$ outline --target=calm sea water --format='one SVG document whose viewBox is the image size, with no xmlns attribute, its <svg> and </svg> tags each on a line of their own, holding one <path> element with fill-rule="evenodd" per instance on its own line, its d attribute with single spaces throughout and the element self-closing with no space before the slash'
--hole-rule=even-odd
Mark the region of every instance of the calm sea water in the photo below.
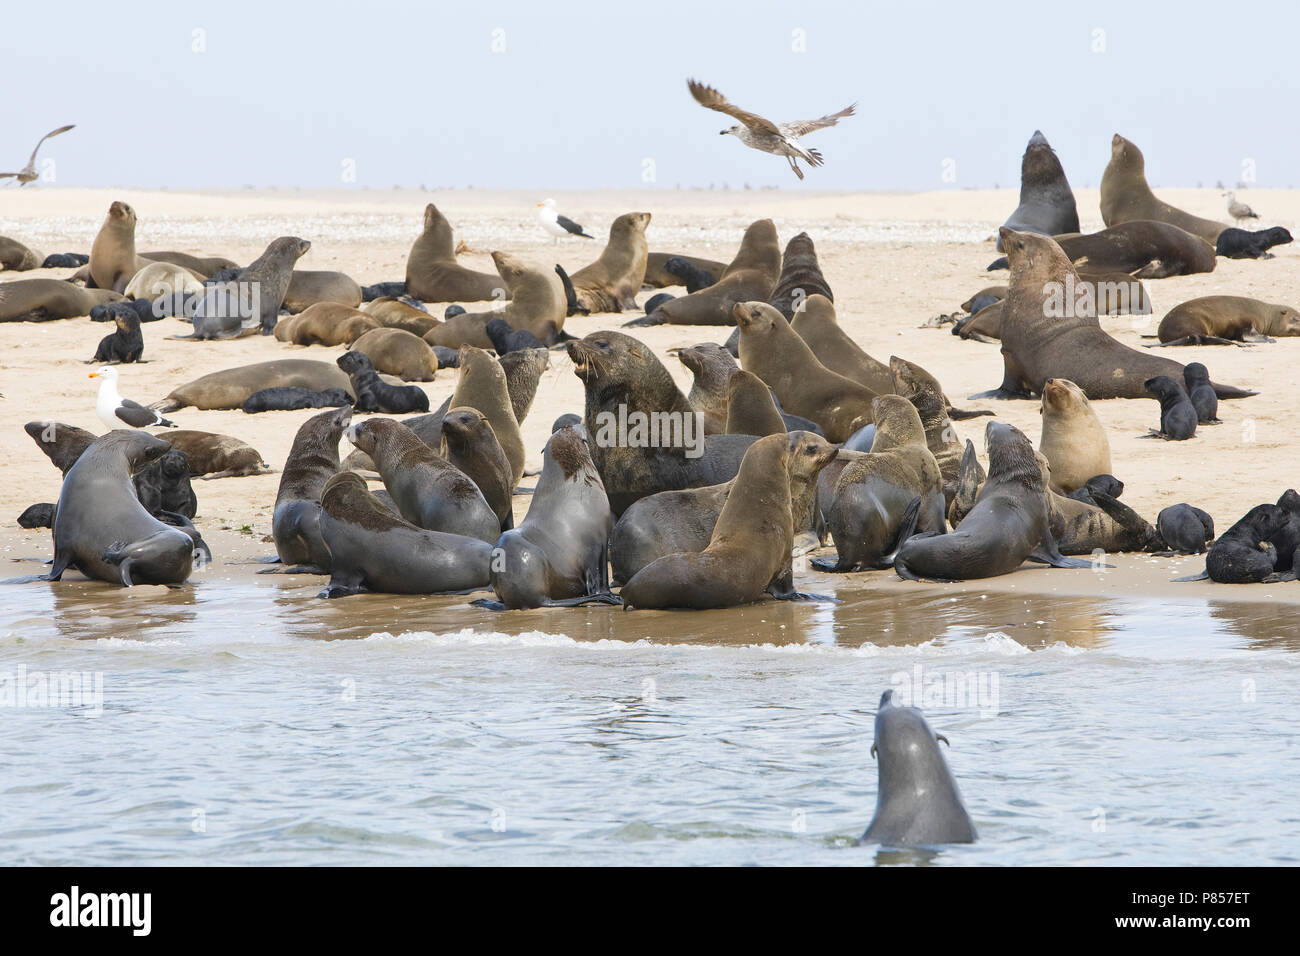
<svg viewBox="0 0 1300 956">
<path fill-rule="evenodd" d="M 600 608 L 488 614 L 454 598 L 365 597 L 317 602 L 318 578 L 284 578 L 248 585 L 213 577 L 181 592 L 69 582 L 0 587 L 0 678 L 78 672 L 102 679 L 102 705 L 0 707 L 0 864 L 938 864 L 1293 864 L 1300 860 L 1300 746 L 1294 741 L 1300 640 L 1293 607 L 1194 601 L 1157 605 L 1090 598 L 958 597 L 929 590 L 884 599 L 865 586 L 839 590 L 840 604 L 771 603 L 727 612 L 657 613 Z M 919 679 L 928 720 L 952 742 L 947 754 L 981 838 L 974 846 L 908 853 L 853 846 L 874 810 L 873 714 L 881 691 Z M 956 696 L 958 675 L 984 691 L 973 699 Z"/>
</svg>

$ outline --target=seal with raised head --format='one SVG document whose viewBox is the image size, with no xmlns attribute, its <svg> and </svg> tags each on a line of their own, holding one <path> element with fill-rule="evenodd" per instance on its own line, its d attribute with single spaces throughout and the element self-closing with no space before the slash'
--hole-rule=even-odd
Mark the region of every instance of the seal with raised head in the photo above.
<svg viewBox="0 0 1300 956">
<path fill-rule="evenodd" d="M 611 226 L 608 243 L 597 261 L 573 273 L 570 278 L 578 305 L 590 313 L 618 312 L 635 308 L 635 297 L 645 278 L 648 249 L 645 232 L 652 215 L 646 212 L 631 212 L 617 217 Z"/>
<path fill-rule="evenodd" d="M 829 302 L 833 302 L 834 298 L 828 283 L 822 274 L 813 242 L 806 232 L 801 232 L 789 241 L 783 253 L 781 271 L 775 288 L 768 299 L 769 304 L 782 313 L 788 321 L 795 322 L 797 314 L 803 310 L 803 305 L 813 294 L 823 297 Z"/>
<path fill-rule="evenodd" d="M 723 434 L 727 432 L 726 425 L 729 382 L 733 372 L 739 369 L 731 353 L 716 343 L 706 342 L 676 350 L 677 358 L 693 375 L 692 388 L 687 397 L 693 408 L 702 415 L 706 434 Z"/>
<path fill-rule="evenodd" d="M 610 538 L 610 557 L 614 584 L 625 584 L 644 567 L 663 556 L 681 552 L 698 552 L 707 547 L 734 480 L 715 485 L 657 493 L 638 500 L 623 513 L 613 527 Z"/>
<path fill-rule="evenodd" d="M 473 271 L 457 263 L 452 227 L 433 203 L 426 205 L 421 235 L 414 242 L 406 263 L 406 292 L 417 299 L 428 302 L 479 301 L 510 298 L 510 294 L 501 277 Z"/>
<path fill-rule="evenodd" d="M 91 311 L 99 305 L 123 301 L 123 296 L 115 291 L 101 289 L 84 289 L 69 282 L 60 280 L 36 278 L 0 283 L 0 322 L 17 321 L 42 321 L 91 315 Z"/>
<path fill-rule="evenodd" d="M 816 422 L 831 442 L 843 442 L 862 424 L 871 423 L 871 403 L 877 396 L 876 392 L 828 368 L 819 361 L 811 349 L 777 310 L 765 302 L 752 301 L 734 305 L 733 316 L 741 332 L 739 352 L 742 368 L 755 374 L 772 388 L 785 410 Z"/>
<path fill-rule="evenodd" d="M 638 608 L 722 608 L 752 603 L 768 596 L 787 600 L 804 598 L 794 588 L 792 563 L 793 517 L 791 508 L 790 477 L 794 471 L 806 472 L 809 482 L 834 456 L 836 448 L 823 441 L 818 445 L 805 440 L 807 433 L 765 436 L 754 442 L 746 453 L 707 546 L 701 552 L 668 554 L 650 563 L 634 575 L 620 592 L 626 606 Z"/>
<path fill-rule="evenodd" d="M 1001 234 L 1011 265 L 1011 284 L 1003 308 L 1001 333 L 1004 379 L 1000 387 L 973 398 L 1027 398 L 1040 393 L 1047 378 L 1066 378 L 1076 383 L 1090 399 L 1145 397 L 1145 380 L 1160 375 L 1182 378 L 1181 364 L 1121 344 L 1101 329 L 1096 315 L 1056 315 L 1051 307 L 1055 290 L 1079 281 L 1077 272 L 1053 239 L 1003 228 Z M 1215 385 L 1219 398 L 1243 398 L 1254 393 L 1229 386 Z"/>
<path fill-rule="evenodd" d="M 254 262 L 238 273 L 238 278 L 206 285 L 204 293 L 192 313 L 193 334 L 179 338 L 198 340 L 231 338 L 257 330 L 267 336 L 274 332 L 282 302 L 287 291 L 296 261 L 312 247 L 310 241 L 286 235 L 273 240 Z"/>
<path fill-rule="evenodd" d="M 774 223 L 769 218 L 753 222 L 745 232 L 739 251 L 715 284 L 696 292 L 667 302 L 650 315 L 626 323 L 624 327 L 649 326 L 663 324 L 702 325 L 731 325 L 734 321 L 732 310 L 739 303 L 756 300 L 766 303 L 775 288 L 781 272 L 781 252 Z"/>
<path fill-rule="evenodd" d="M 493 543 L 501 533 L 500 522 L 475 483 L 401 423 L 383 418 L 371 418 L 347 428 L 346 434 L 349 441 L 373 461 L 401 516 L 421 528 L 466 536 Z"/>
<path fill-rule="evenodd" d="M 375 370 L 370 358 L 366 353 L 358 350 L 349 350 L 335 360 L 339 368 L 349 374 L 355 396 L 354 407 L 357 411 L 396 414 L 415 412 L 429 412 L 429 401 L 427 393 L 417 385 L 397 386 L 383 381 Z"/>
<path fill-rule="evenodd" d="M 956 782 L 938 746 L 939 739 L 948 744 L 947 738 L 934 732 L 919 709 L 894 703 L 892 688 L 882 694 L 875 718 L 875 739 L 870 753 L 878 761 L 878 794 L 875 814 L 859 843 L 896 846 L 933 845 L 976 842 L 976 829 L 964 805 Z"/>
<path fill-rule="evenodd" d="M 1100 206 L 1103 220 L 1108 227 L 1136 220 L 1151 220 L 1168 223 L 1199 237 L 1213 246 L 1222 230 L 1229 228 L 1228 224 L 1206 219 L 1192 215 L 1158 200 L 1152 192 L 1145 177 L 1145 163 L 1143 154 L 1136 145 L 1117 133 L 1112 138 L 1111 157 L 1103 174 L 1100 186 Z"/>
<path fill-rule="evenodd" d="M 131 278 L 150 262 L 136 254 L 135 239 L 136 213 L 130 205 L 120 201 L 114 201 L 110 206 L 106 218 L 94 240 L 87 269 L 90 278 L 97 288 L 123 293 Z"/>
<path fill-rule="evenodd" d="M 787 430 L 786 423 L 773 400 L 770 388 L 753 373 L 735 368 L 727 382 L 725 433 L 761 436 L 780 433 Z"/>
<path fill-rule="evenodd" d="M 143 351 L 144 341 L 138 316 L 132 310 L 121 310 L 112 314 L 111 320 L 116 324 L 114 331 L 103 337 L 98 344 L 95 354 L 88 364 L 111 364 L 128 363 L 140 361 Z"/>
<path fill-rule="evenodd" d="M 352 411 L 350 405 L 317 414 L 303 423 L 296 434 L 282 473 L 273 513 L 272 532 L 279 558 L 288 570 L 313 570 L 317 573 L 328 573 L 330 569 L 330 553 L 321 536 L 319 500 L 325 483 L 340 470 L 339 441 L 351 420 Z"/>
<path fill-rule="evenodd" d="M 329 478 L 321 493 L 320 531 L 332 558 L 330 584 L 319 593 L 321 598 L 338 598 L 366 591 L 400 594 L 428 594 L 477 590 L 488 586 L 493 549 L 489 543 L 474 538 L 423 529 L 403 520 L 367 489 L 365 480 L 355 472 L 342 472 Z"/>
<path fill-rule="evenodd" d="M 997 576 L 1017 569 L 1027 558 L 1059 568 L 1092 568 L 1089 562 L 1061 555 L 1051 531 L 1043 475 L 1030 440 L 1011 425 L 990 420 L 986 428 L 989 472 L 974 506 L 953 532 L 939 535 L 917 535 L 904 540 L 895 555 L 894 568 L 903 579 L 960 580 Z"/>
<path fill-rule="evenodd" d="M 542 375 L 550 366 L 550 350 L 540 348 L 518 349 L 498 358 L 505 376 L 510 403 L 517 423 L 522 426 L 530 410 Z"/>
<path fill-rule="evenodd" d="M 1242 342 L 1269 342 L 1269 336 L 1287 337 L 1300 335 L 1300 312 L 1285 305 L 1266 303 L 1256 299 L 1238 296 L 1215 295 L 1195 298 L 1177 305 L 1161 320 L 1157 333 L 1162 344 L 1172 346 L 1195 345 L 1227 345 Z"/>
<path fill-rule="evenodd" d="M 196 540 L 189 534 L 152 516 L 138 498 L 131 477 L 171 451 L 169 443 L 139 430 L 115 430 L 93 442 L 67 472 L 53 518 L 54 562 L 45 579 L 58 581 L 69 566 L 93 578 L 129 587 L 135 584 L 181 585 L 193 571 Z"/>
<path fill-rule="evenodd" d="M 818 360 L 827 368 L 858 383 L 879 394 L 888 394 L 894 390 L 890 368 L 867 353 L 838 324 L 834 306 L 830 299 L 819 293 L 813 293 L 805 299 L 801 308 L 794 311 L 791 327 L 809 347 Z"/>
<path fill-rule="evenodd" d="M 1052 489 L 1066 495 L 1082 486 L 1092 477 L 1110 473 L 1112 467 L 1109 442 L 1105 429 L 1082 389 L 1068 379 L 1049 379 L 1043 385 L 1041 406 L 1042 426 L 1039 449 L 1051 465 Z"/>
<path fill-rule="evenodd" d="M 648 252 L 644 285 L 653 288 L 684 286 L 690 294 L 710 286 L 724 273 L 728 264 L 714 260 L 681 255 L 676 253 Z M 674 260 L 678 261 L 670 267 Z"/>
<path fill-rule="evenodd" d="M 1058 157 L 1041 131 L 1035 130 L 1027 145 L 1022 158 L 1020 204 L 1003 225 L 1010 229 L 1051 236 L 1079 232 L 1079 221 L 1075 199 Z M 1000 238 L 996 248 L 1002 249 Z"/>
<path fill-rule="evenodd" d="M 639 498 L 662 491 L 718 484 L 735 476 L 746 449 L 755 441 L 751 435 L 706 435 L 697 414 L 652 349 L 631 336 L 611 331 L 598 331 L 566 345 L 575 372 L 585 387 L 584 427 L 591 442 L 591 452 L 616 517 Z M 659 441 L 651 441 L 650 425 L 656 425 Z"/>
<path fill-rule="evenodd" d="M 317 391 L 338 387 L 352 397 L 349 376 L 331 362 L 296 359 L 286 359 L 232 368 L 208 374 L 176 388 L 164 399 L 153 405 L 163 413 L 190 406 L 200 409 L 238 409 L 255 392 L 272 387 L 296 387 Z"/>
<path fill-rule="evenodd" d="M 514 477 L 510 463 L 485 416 L 477 409 L 466 407 L 452 407 L 442 418 L 440 454 L 474 482 L 497 517 L 503 531 L 514 527 L 512 497 Z"/>
<path fill-rule="evenodd" d="M 553 270 L 536 267 L 520 258 L 501 251 L 493 251 L 492 257 L 504 284 L 510 291 L 510 300 L 492 311 L 449 315 L 444 323 L 423 336 L 429 344 L 452 348 L 467 344 L 479 348 L 490 349 L 494 347 L 486 328 L 488 322 L 501 318 L 513 329 L 527 331 L 548 347 L 562 340 L 562 330 L 567 311 L 567 303 L 563 283 Z"/>
</svg>

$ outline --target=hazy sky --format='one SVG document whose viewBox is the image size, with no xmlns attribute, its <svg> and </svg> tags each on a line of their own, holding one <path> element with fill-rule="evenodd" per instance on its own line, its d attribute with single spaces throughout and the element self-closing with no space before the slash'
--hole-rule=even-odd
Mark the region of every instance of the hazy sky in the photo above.
<svg viewBox="0 0 1300 956">
<path fill-rule="evenodd" d="M 1045 131 L 1075 187 L 1097 186 L 1117 130 L 1143 148 L 1153 185 L 1233 184 L 1252 160 L 1258 187 L 1300 186 L 1300 6 L 1293 2 L 1092 2 L 1069 5 L 999 0 L 960 3 L 612 2 L 455 3 L 325 2 L 287 10 L 278 3 L 66 2 L 7 4 L 0 27 L 0 73 L 6 85 L 0 167 L 18 169 L 41 134 L 71 121 L 78 129 L 47 143 L 41 157 L 55 158 L 59 186 L 424 186 L 538 189 L 771 185 L 799 189 L 928 189 L 1017 185 L 1023 145 L 1036 127 Z M 827 162 L 799 184 L 783 159 L 755 152 L 717 133 L 732 121 L 695 105 L 684 85 L 689 75 L 717 87 L 734 103 L 778 121 L 811 118 L 859 101 L 859 114 L 809 138 Z"/>
</svg>

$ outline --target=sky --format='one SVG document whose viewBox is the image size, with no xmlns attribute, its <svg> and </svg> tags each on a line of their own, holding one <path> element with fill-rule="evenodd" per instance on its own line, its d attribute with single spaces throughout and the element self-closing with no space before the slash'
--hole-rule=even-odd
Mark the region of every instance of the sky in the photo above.
<svg viewBox="0 0 1300 956">
<path fill-rule="evenodd" d="M 394 187 L 530 189 L 768 187 L 813 190 L 908 190 L 1016 187 L 1024 144 L 1036 128 L 1049 137 L 1074 187 L 1098 186 L 1115 131 L 1140 145 L 1154 186 L 1300 186 L 1300 58 L 1296 54 L 1300 4 L 1283 2 L 1013 2 L 676 2 L 431 2 L 203 3 L 62 0 L 56 4 L 9 4 L 0 25 L 0 73 L 8 86 L 0 135 L 0 167 L 18 170 L 41 135 L 62 124 L 78 125 L 42 148 L 58 186 L 205 188 L 270 187 L 389 189 Z M 798 182 L 784 161 L 717 134 L 733 121 L 696 105 L 685 87 L 689 76 L 716 87 L 733 103 L 779 122 L 820 116 L 858 101 L 858 114 L 807 139 L 827 162 Z"/>
</svg>

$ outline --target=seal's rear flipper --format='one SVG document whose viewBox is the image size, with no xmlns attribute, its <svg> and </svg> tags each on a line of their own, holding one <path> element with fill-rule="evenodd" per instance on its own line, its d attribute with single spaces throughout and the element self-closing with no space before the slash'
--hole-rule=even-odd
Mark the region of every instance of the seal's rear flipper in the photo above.
<svg viewBox="0 0 1300 956">
<path fill-rule="evenodd" d="M 1104 564 L 1072 557 L 1066 557 L 1061 554 L 1049 527 L 1045 527 L 1042 541 L 1039 546 L 1027 556 L 1028 560 L 1059 568 L 1113 568 L 1113 565 Z"/>
<path fill-rule="evenodd" d="M 835 558 L 825 557 L 815 558 L 810 562 L 813 568 L 817 570 L 829 573 L 839 573 L 846 572 L 853 569 L 846 567 L 841 567 L 839 563 L 838 553 Z"/>
<path fill-rule="evenodd" d="M 903 514 L 891 551 L 883 557 L 881 563 L 881 567 L 888 567 L 893 565 L 898 551 L 907 540 L 915 535 L 922 500 L 922 496 L 916 496 L 909 503 Z"/>
<path fill-rule="evenodd" d="M 1235 399 L 1256 396 L 1259 392 L 1227 385 L 1223 385 L 1213 382 L 1210 383 L 1214 389 L 1217 397 L 1221 399 Z"/>
<path fill-rule="evenodd" d="M 502 602 L 489 599 L 479 599 L 469 602 L 471 606 L 493 611 L 503 611 L 507 610 L 506 605 Z"/>
<path fill-rule="evenodd" d="M 1009 260 L 1005 257 L 1001 257 L 991 262 L 985 271 L 996 271 L 1005 269 L 1009 269 Z"/>
<path fill-rule="evenodd" d="M 1206 580 L 1211 580 L 1207 571 L 1203 571 L 1196 575 L 1182 577 L 1171 579 L 1175 582 L 1190 582 Z"/>
<path fill-rule="evenodd" d="M 591 603 L 598 603 L 619 606 L 624 605 L 623 598 L 607 591 L 602 593 L 594 593 L 566 599 L 548 600 L 544 606 L 549 607 L 576 607 Z"/>
<path fill-rule="evenodd" d="M 948 411 L 949 417 L 954 420 L 965 420 L 985 416 L 991 416 L 995 414 L 992 410 L 974 409 L 961 409 L 949 406 Z"/>
<path fill-rule="evenodd" d="M 621 327 L 625 328 L 636 327 L 646 327 L 657 326 L 663 324 L 662 320 L 655 319 L 651 316 L 644 316 L 625 323 Z"/>
<path fill-rule="evenodd" d="M 589 315 L 590 311 L 580 305 L 570 278 L 562 266 L 556 264 L 555 271 L 561 279 L 566 299 L 566 316 L 579 315 Z"/>
<path fill-rule="evenodd" d="M 163 413 L 171 412 L 183 408 L 182 404 L 169 397 L 152 404 L 148 407 L 153 410 Z"/>
</svg>

